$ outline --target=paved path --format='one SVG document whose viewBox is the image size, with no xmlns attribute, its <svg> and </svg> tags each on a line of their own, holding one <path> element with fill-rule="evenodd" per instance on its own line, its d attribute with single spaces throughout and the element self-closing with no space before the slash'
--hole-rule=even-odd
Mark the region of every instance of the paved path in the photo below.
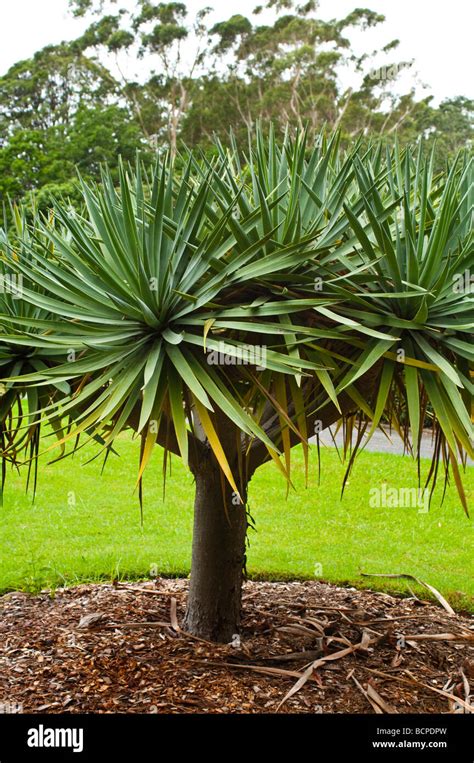
<svg viewBox="0 0 474 763">
<path fill-rule="evenodd" d="M 373 435 L 366 447 L 367 451 L 383 453 L 404 454 L 403 443 L 398 434 L 394 431 L 386 437 L 381 431 L 377 430 Z M 431 458 L 433 450 L 433 443 L 430 431 L 424 431 L 422 438 L 420 451 L 422 457 Z M 321 444 L 334 447 L 332 438 L 327 430 L 321 434 L 320 438 Z M 335 438 L 338 447 L 342 447 L 342 430 L 338 432 Z M 468 463 L 473 464 L 472 460 L 468 459 Z M 314 438 L 310 438 L 314 441 Z"/>
</svg>

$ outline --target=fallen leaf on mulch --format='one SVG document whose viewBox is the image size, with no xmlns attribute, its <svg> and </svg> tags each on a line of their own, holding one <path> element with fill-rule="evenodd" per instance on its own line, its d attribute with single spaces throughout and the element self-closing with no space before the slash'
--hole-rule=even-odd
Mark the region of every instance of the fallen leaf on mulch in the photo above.
<svg viewBox="0 0 474 763">
<path fill-rule="evenodd" d="M 84 616 L 82 616 L 77 627 L 80 629 L 85 629 L 93 627 L 97 625 L 104 620 L 104 613 L 91 613 Z"/>
</svg>

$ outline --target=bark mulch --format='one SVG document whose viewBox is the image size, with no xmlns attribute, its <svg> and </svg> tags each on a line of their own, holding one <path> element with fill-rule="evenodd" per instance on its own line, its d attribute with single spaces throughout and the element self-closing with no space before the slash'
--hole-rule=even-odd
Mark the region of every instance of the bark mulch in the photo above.
<svg viewBox="0 0 474 763">
<path fill-rule="evenodd" d="M 318 582 L 246 582 L 244 589 L 244 617 L 241 635 L 230 645 L 215 645 L 181 632 L 188 581 L 159 579 L 154 582 L 107 585 L 85 585 L 36 596 L 15 592 L 0 597 L 0 707 L 31 713 L 171 713 L 421 713 L 473 713 L 474 659 L 474 623 L 468 615 L 450 614 L 437 604 L 370 591 L 359 591 Z"/>
</svg>

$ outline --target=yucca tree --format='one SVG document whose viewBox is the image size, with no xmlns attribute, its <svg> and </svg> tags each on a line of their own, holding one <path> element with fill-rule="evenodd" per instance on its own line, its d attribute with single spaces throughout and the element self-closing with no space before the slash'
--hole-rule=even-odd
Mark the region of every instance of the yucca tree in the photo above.
<svg viewBox="0 0 474 763">
<path fill-rule="evenodd" d="M 427 483 L 434 486 L 440 461 L 453 475 L 465 506 L 459 466 L 473 452 L 471 442 L 472 301 L 468 289 L 455 288 L 473 265 L 472 218 L 472 163 L 461 157 L 446 176 L 433 178 L 432 163 L 418 154 L 357 146 L 347 155 L 338 150 L 338 136 L 320 137 L 310 147 L 306 133 L 278 144 L 272 131 L 266 139 L 260 130 L 246 154 L 219 144 L 213 161 L 185 152 L 179 167 L 168 157 L 160 158 L 152 172 L 121 168 L 118 188 L 106 171 L 99 188 L 83 184 L 84 212 L 78 213 L 58 201 L 53 220 L 39 222 L 15 245 L 4 236 L 3 267 L 25 280 L 14 312 L 2 303 L 0 346 L 6 384 L 17 391 L 4 403 L 4 458 L 19 463 L 22 451 L 22 432 L 49 419 L 61 444 L 78 446 L 78 436 L 94 437 L 107 456 L 119 434 L 130 427 L 140 439 L 139 486 L 154 447 L 179 455 L 192 471 L 196 485 L 192 570 L 185 628 L 200 637 L 227 642 L 239 629 L 242 579 L 245 563 L 248 484 L 257 467 L 272 459 L 291 487 L 291 447 L 301 443 L 307 464 L 309 438 L 341 420 L 350 470 L 355 454 L 382 420 L 391 423 L 417 458 L 423 421 L 432 418 L 436 445 Z M 28 366 L 15 366 L 17 355 L 28 356 Z M 28 394 L 28 410 L 18 404 Z"/>
<path fill-rule="evenodd" d="M 7 462 L 15 464 L 22 460 L 23 454 L 28 456 L 28 486 L 33 469 L 33 494 L 36 486 L 37 468 L 36 458 L 40 447 L 41 410 L 55 399 L 60 399 L 71 391 L 69 383 L 54 380 L 46 387 L 22 384 L 14 381 L 17 376 L 41 371 L 52 364 L 66 361 L 65 349 L 44 342 L 32 350 L 30 338 L 26 335 L 22 336 L 26 326 L 39 336 L 42 332 L 41 320 L 48 318 L 50 313 L 22 298 L 24 287 L 35 288 L 35 284 L 21 273 L 13 271 L 9 262 L 27 258 L 34 239 L 35 243 L 39 240 L 46 247 L 50 246 L 49 239 L 43 235 L 43 229 L 51 227 L 53 220 L 44 221 L 40 228 L 36 214 L 28 221 L 24 210 L 12 205 L 9 211 L 10 225 L 0 229 L 0 251 L 8 255 L 0 257 L 0 313 L 2 317 L 1 335 L 19 332 L 12 343 L 2 339 L 0 343 L 0 377 L 4 379 L 0 389 L 0 447 L 2 454 L 2 475 L 0 491 L 0 500 L 2 502 Z M 61 430 L 61 423 L 51 411 L 50 423 Z M 24 406 L 32 415 L 23 417 Z"/>
</svg>

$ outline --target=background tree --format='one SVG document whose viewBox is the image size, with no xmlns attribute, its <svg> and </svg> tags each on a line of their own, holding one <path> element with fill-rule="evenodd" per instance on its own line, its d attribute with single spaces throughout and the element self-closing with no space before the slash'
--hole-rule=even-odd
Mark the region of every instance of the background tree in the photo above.
<svg viewBox="0 0 474 763">
<path fill-rule="evenodd" d="M 76 43 L 47 47 L 32 58 L 21 62 L 12 67 L 0 81 L 0 199 L 17 198 L 30 191 L 45 189 L 41 199 L 46 199 L 55 187 L 67 185 L 71 189 L 76 177 L 76 165 L 85 176 L 99 178 L 100 162 L 109 162 L 116 165 L 119 155 L 132 160 L 143 141 L 142 133 L 126 107 L 119 105 L 120 87 L 108 70 L 95 60 L 85 56 Z"/>
<path fill-rule="evenodd" d="M 351 45 L 351 30 L 367 29 L 383 23 L 384 16 L 367 9 L 356 9 L 343 18 L 325 21 L 318 18 L 317 2 L 298 3 L 294 0 L 270 0 L 247 17 L 238 13 L 210 26 L 207 7 L 191 17 L 187 12 L 185 3 L 161 3 L 139 0 L 131 11 L 117 10 L 116 3 L 92 2 L 71 4 L 77 14 L 99 16 L 78 42 L 83 51 L 93 50 L 105 60 L 110 60 L 121 75 L 122 89 L 150 145 L 166 143 L 175 153 L 179 137 L 189 145 L 211 146 L 215 133 L 223 140 L 228 134 L 230 126 L 238 137 L 243 139 L 257 121 L 271 121 L 283 128 L 289 120 L 296 126 L 311 125 L 317 132 L 324 124 L 334 128 L 341 127 L 347 144 L 359 133 L 397 135 L 403 142 L 411 142 L 416 134 L 433 132 L 438 111 L 429 106 L 430 98 L 418 101 L 413 90 L 398 96 L 395 86 L 400 76 L 414 62 L 394 60 L 399 40 L 388 41 L 381 49 L 356 56 Z M 470 136 L 461 130 L 445 145 L 450 154 L 465 145 Z M 339 74 L 342 68 L 351 71 L 358 85 L 342 90 Z M 139 82 L 130 72 L 138 69 L 141 61 L 142 72 Z M 464 110 L 470 109 L 472 121 L 472 104 L 464 103 Z M 264 11 L 266 23 L 258 23 Z"/>
<path fill-rule="evenodd" d="M 205 22 L 208 9 L 201 9 L 189 23 L 186 5 L 178 2 L 154 3 L 147 0 L 137 0 L 134 11 L 119 10 L 117 14 L 104 16 L 92 24 L 78 42 L 82 50 L 92 49 L 113 54 L 116 67 L 120 73 L 124 93 L 132 107 L 146 137 L 161 138 L 164 134 L 173 154 L 176 150 L 181 121 L 188 108 L 195 79 L 205 57 L 205 40 L 207 33 Z M 134 53 L 138 59 L 148 59 L 150 75 L 140 85 L 125 74 L 125 67 L 120 65 L 119 54 L 124 51 Z M 87 3 L 87 10 L 98 13 L 104 4 L 95 5 Z M 80 3 L 76 8 L 76 15 L 85 15 L 86 7 Z M 183 55 L 183 46 L 188 44 L 187 55 Z M 158 73 L 154 68 L 157 64 Z"/>
<path fill-rule="evenodd" d="M 86 31 L 74 41 L 44 48 L 28 60 L 17 63 L 0 80 L 0 201 L 44 188 L 39 203 L 47 203 L 57 191 L 74 187 L 76 163 L 85 175 L 99 180 L 99 163 L 105 160 L 116 173 L 119 153 L 128 159 L 138 147 L 145 155 L 170 148 L 174 154 L 181 141 L 214 153 L 214 135 L 226 141 L 231 127 L 240 144 L 246 140 L 248 130 L 259 121 L 271 121 L 283 132 L 289 119 L 294 128 L 309 124 L 315 137 L 322 125 L 341 129 L 342 144 L 349 147 L 358 136 L 383 136 L 389 144 L 397 137 L 401 145 L 423 138 L 428 152 L 436 140 L 436 169 L 442 169 L 458 149 L 472 144 L 473 102 L 459 95 L 435 108 L 430 97 L 418 99 L 413 90 L 399 95 L 395 86 L 401 74 L 412 62 L 396 60 L 398 40 L 389 40 L 381 50 L 355 55 L 351 45 L 351 30 L 383 24 L 383 16 L 366 9 L 357 9 L 341 19 L 320 20 L 316 2 L 270 1 L 247 17 L 236 13 L 211 25 L 206 7 L 194 15 L 187 12 L 186 3 L 139 0 L 127 10 L 111 0 L 70 0 L 72 13 L 90 19 Z M 341 87 L 340 70 L 351 70 L 354 83 L 348 90 Z"/>
<path fill-rule="evenodd" d="M 98 107 L 112 101 L 119 93 L 118 84 L 107 69 L 97 61 L 85 56 L 76 43 L 63 43 L 56 46 L 49 46 L 38 52 L 31 58 L 15 64 L 0 80 L 0 140 L 5 141 L 16 129 L 47 130 L 53 127 L 65 127 L 71 124 L 79 107 Z"/>
</svg>

